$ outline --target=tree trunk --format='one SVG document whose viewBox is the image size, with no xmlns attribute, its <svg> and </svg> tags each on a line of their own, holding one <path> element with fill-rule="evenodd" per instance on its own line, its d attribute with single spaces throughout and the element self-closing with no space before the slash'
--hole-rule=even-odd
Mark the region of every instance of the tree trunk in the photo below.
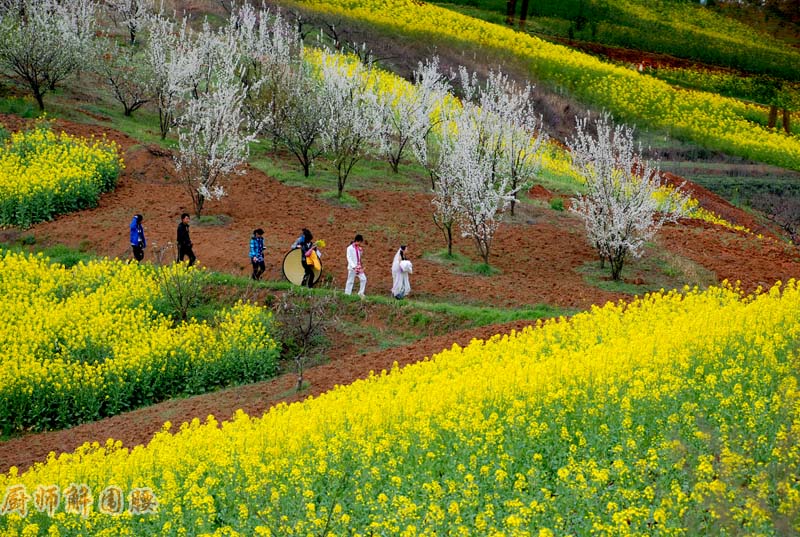
<svg viewBox="0 0 800 537">
<path fill-rule="evenodd" d="M 399 172 L 399 163 L 400 159 L 390 155 L 389 160 L 390 166 L 393 173 L 398 174 Z"/>
<path fill-rule="evenodd" d="M 783 108 L 783 128 L 786 134 L 791 134 L 791 128 L 790 121 L 791 113 L 787 108 Z"/>
<path fill-rule="evenodd" d="M 449 226 L 447 226 L 446 231 L 447 240 L 448 256 L 452 258 L 452 246 L 453 242 L 452 235 L 452 224 Z"/>
<path fill-rule="evenodd" d="M 311 158 L 309 156 L 307 151 L 302 153 L 302 156 L 299 157 L 300 162 L 303 169 L 304 177 L 309 177 L 310 173 Z"/>
<path fill-rule="evenodd" d="M 777 122 L 778 108 L 774 105 L 770 105 L 768 120 L 768 128 L 775 128 Z"/>
<path fill-rule="evenodd" d="M 45 106 L 43 100 L 43 94 L 38 88 L 34 88 L 34 96 L 38 106 L 39 106 L 40 111 L 44 111 L 45 110 Z"/>
<path fill-rule="evenodd" d="M 621 273 L 623 268 L 625 257 L 625 253 L 612 255 L 609 260 L 611 267 L 611 276 L 613 281 L 619 281 L 621 278 Z"/>
<path fill-rule="evenodd" d="M 341 176 L 337 179 L 337 197 L 340 201 L 341 200 L 345 183 Z"/>
<path fill-rule="evenodd" d="M 515 16 L 516 8 L 516 0 L 507 0 L 507 17 L 506 21 L 508 25 L 513 25 Z"/>
<path fill-rule="evenodd" d="M 303 372 L 303 357 L 299 356 L 296 357 L 297 373 L 298 374 L 297 379 L 296 392 L 302 391 L 303 381 L 304 383 Z"/>
<path fill-rule="evenodd" d="M 204 204 L 205 199 L 203 195 L 198 192 L 193 196 L 193 200 L 194 204 L 195 214 L 198 219 L 200 218 Z"/>
<path fill-rule="evenodd" d="M 529 0 L 522 0 L 521 7 L 519 25 L 520 28 L 524 29 L 526 22 L 528 12 Z"/>
<path fill-rule="evenodd" d="M 164 110 L 163 108 L 159 106 L 159 118 L 161 139 L 165 141 L 169 128 L 170 116 L 169 112 Z"/>
</svg>

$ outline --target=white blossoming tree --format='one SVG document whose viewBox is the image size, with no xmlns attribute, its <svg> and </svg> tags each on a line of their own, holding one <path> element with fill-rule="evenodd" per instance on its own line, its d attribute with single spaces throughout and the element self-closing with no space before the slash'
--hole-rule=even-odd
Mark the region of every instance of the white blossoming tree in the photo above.
<svg viewBox="0 0 800 537">
<path fill-rule="evenodd" d="M 328 119 L 320 137 L 323 147 L 330 157 L 337 172 L 337 196 L 341 198 L 347 179 L 355 164 L 371 150 L 370 143 L 379 136 L 382 128 L 382 117 L 369 72 L 371 67 L 360 63 L 346 64 L 341 62 L 339 58 L 329 53 L 324 53 L 320 65 L 323 84 L 324 101 L 327 108 L 326 115 Z"/>
<path fill-rule="evenodd" d="M 518 192 L 530 188 L 541 166 L 542 146 L 547 143 L 548 137 L 544 132 L 541 115 L 536 114 L 534 104 L 531 97 L 533 87 L 528 83 L 521 87 L 502 72 L 490 72 L 485 84 L 480 84 L 475 73 L 470 76 L 465 68 L 461 67 L 459 73 L 465 98 L 476 103 L 484 114 L 495 116 L 500 120 L 496 123 L 497 132 L 493 134 L 499 138 L 495 141 L 499 145 L 498 174 L 509 179 L 508 187 L 511 195 L 510 211 L 513 216 Z"/>
<path fill-rule="evenodd" d="M 512 203 L 518 190 L 531 181 L 540 164 L 540 149 L 546 138 L 529 102 L 530 87 L 521 91 L 501 73 L 491 73 L 485 83 L 479 83 L 476 75 L 469 75 L 465 68 L 460 68 L 460 74 L 464 95 L 461 110 L 454 113 L 440 124 L 438 153 L 432 153 L 422 145 L 415 146 L 415 155 L 432 172 L 435 214 L 434 219 L 442 230 L 447 230 L 446 222 L 457 221 L 463 236 L 472 238 L 485 264 L 489 265 L 492 243 L 503 213 Z M 448 240 L 448 252 L 451 252 L 451 234 Z"/>
<path fill-rule="evenodd" d="M 95 7 L 93 0 L 11 0 L 0 17 L 0 66 L 29 87 L 40 109 L 44 111 L 44 96 L 89 62 L 94 37 Z"/>
<path fill-rule="evenodd" d="M 662 184 L 659 167 L 643 158 L 641 146 L 634 143 L 632 127 L 620 124 L 615 126 L 606 114 L 595 120 L 591 133 L 589 119 L 578 119 L 576 134 L 567 144 L 571 152 L 573 169 L 584 179 L 588 191 L 573 198 L 571 208 L 584 222 L 590 244 L 598 250 L 602 265 L 605 260 L 609 261 L 612 280 L 619 280 L 626 258 L 641 256 L 646 242 L 652 238 L 665 223 L 676 221 L 685 211 L 687 195 L 678 188 L 669 196 L 655 196 Z"/>
<path fill-rule="evenodd" d="M 282 93 L 276 95 L 273 112 L 269 117 L 268 131 L 275 141 L 284 145 L 297 159 L 302 167 L 304 176 L 308 177 L 314 162 L 322 153 L 324 148 L 320 139 L 328 124 L 328 105 L 323 81 L 311 65 L 305 62 L 300 62 L 291 68 Z"/>
<path fill-rule="evenodd" d="M 129 35 L 129 44 L 134 46 L 138 34 L 153 12 L 154 0 L 105 0 L 104 3 L 113 21 L 127 30 Z"/>
<path fill-rule="evenodd" d="M 439 72 L 439 61 L 437 56 L 424 63 L 420 62 L 414 73 L 414 85 L 410 87 L 399 86 L 396 92 L 387 91 L 379 95 L 379 105 L 383 115 L 382 124 L 384 128 L 380 138 L 380 152 L 389 162 L 393 172 L 398 173 L 399 165 L 406 150 L 422 143 L 424 139 L 435 125 L 435 112 L 450 89 L 445 77 Z"/>
<path fill-rule="evenodd" d="M 145 51 L 148 69 L 152 74 L 150 89 L 158 109 L 161 138 L 165 139 L 171 128 L 175 125 L 177 116 L 180 115 L 180 107 L 185 98 L 186 93 L 190 91 L 203 67 L 203 59 L 192 32 L 185 18 L 178 23 L 159 15 L 151 18 L 148 23 L 149 37 Z"/>
<path fill-rule="evenodd" d="M 304 47 L 296 28 L 278 12 L 272 13 L 264 9 L 257 11 L 246 4 L 234 14 L 239 20 L 238 25 L 244 60 L 244 77 L 248 88 L 246 106 L 252 117 L 262 121 L 264 133 L 271 137 L 275 145 L 282 144 L 297 158 L 302 167 L 305 177 L 309 176 L 314 160 L 321 154 L 322 148 L 319 139 L 326 122 L 327 107 L 324 101 L 323 83 L 319 76 L 304 59 Z"/>
<path fill-rule="evenodd" d="M 189 78 L 189 91 L 183 95 L 185 102 L 183 110 L 177 118 L 179 150 L 174 158 L 176 169 L 181 180 L 192 197 L 195 214 L 199 216 L 207 199 L 218 199 L 225 195 L 223 180 L 231 174 L 239 172 L 249 156 L 249 145 L 255 141 L 259 125 L 245 112 L 244 103 L 247 88 L 242 82 L 241 56 L 236 34 L 232 28 L 236 21 L 231 21 L 230 26 L 215 31 L 205 26 L 195 42 L 193 57 L 198 58 L 199 68 L 188 71 L 195 75 Z"/>
<path fill-rule="evenodd" d="M 206 199 L 218 199 L 226 195 L 222 182 L 227 176 L 238 171 L 249 157 L 249 144 L 255 140 L 255 133 L 243 111 L 243 89 L 236 81 L 218 81 L 217 87 L 191 100 L 179 120 L 179 150 L 175 158 L 175 166 L 181 180 L 192 197 L 195 215 L 200 216 Z"/>
<path fill-rule="evenodd" d="M 487 114 L 473 104 L 465 103 L 462 112 L 456 116 L 448 130 L 450 134 L 444 142 L 440 175 L 453 184 L 453 203 L 458 210 L 457 217 L 462 236 L 472 238 L 484 263 L 488 265 L 494 235 L 500 223 L 500 216 L 510 203 L 514 192 L 510 185 L 510 177 L 502 171 L 499 162 L 503 158 L 500 133 L 502 129 L 500 116 Z"/>
<path fill-rule="evenodd" d="M 448 146 L 454 142 L 454 137 L 447 132 L 454 108 L 441 105 L 438 109 L 434 128 L 429 129 L 424 135 L 411 140 L 411 149 L 417 161 L 428 171 L 431 183 L 431 191 L 433 195 L 432 204 L 434 208 L 433 217 L 434 223 L 442 233 L 447 245 L 447 255 L 452 257 L 453 231 L 459 211 L 456 201 L 455 192 L 456 187 L 455 180 L 452 176 L 442 173 L 442 156 L 452 151 Z"/>
</svg>

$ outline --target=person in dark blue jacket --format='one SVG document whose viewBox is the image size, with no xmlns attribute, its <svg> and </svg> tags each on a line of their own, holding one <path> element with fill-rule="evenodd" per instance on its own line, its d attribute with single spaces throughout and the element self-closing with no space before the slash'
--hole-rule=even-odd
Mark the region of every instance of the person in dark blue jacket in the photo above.
<svg viewBox="0 0 800 537">
<path fill-rule="evenodd" d="M 194 265 L 196 257 L 193 251 L 189 230 L 190 224 L 190 215 L 187 213 L 182 213 L 180 222 L 177 229 L 177 237 L 178 253 L 177 262 L 181 263 L 187 255 L 189 259 L 188 267 Z"/>
<path fill-rule="evenodd" d="M 144 248 L 147 246 L 142 224 L 143 216 L 140 214 L 135 214 L 130 224 L 130 241 L 133 252 L 134 259 L 137 261 L 142 261 L 144 257 Z"/>
<path fill-rule="evenodd" d="M 261 276 L 265 270 L 264 250 L 265 250 L 263 237 L 264 233 L 263 229 L 259 228 L 254 230 L 250 240 L 250 258 L 253 269 L 252 278 L 254 280 L 260 280 Z"/>
<path fill-rule="evenodd" d="M 303 227 L 301 236 L 298 238 L 292 246 L 292 249 L 301 248 L 301 263 L 304 270 L 304 275 L 301 286 L 306 286 L 310 288 L 314 286 L 315 275 L 313 265 L 308 263 L 307 255 L 314 246 L 312 233 L 307 229 Z"/>
</svg>

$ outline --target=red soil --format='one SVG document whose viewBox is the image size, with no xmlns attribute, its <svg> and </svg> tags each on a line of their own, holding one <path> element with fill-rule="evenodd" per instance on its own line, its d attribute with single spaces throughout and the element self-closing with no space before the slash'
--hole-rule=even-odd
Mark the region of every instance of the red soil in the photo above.
<svg viewBox="0 0 800 537">
<path fill-rule="evenodd" d="M 316 237 L 325 239 L 325 270 L 341 288 L 346 275 L 345 247 L 357 232 L 366 238 L 365 267 L 369 278 L 367 294 L 387 294 L 391 286 L 390 268 L 392 256 L 400 243 L 407 243 L 415 267 L 412 283 L 415 297 L 465 300 L 504 306 L 519 306 L 543 303 L 580 309 L 625 297 L 588 286 L 576 269 L 596 257 L 586 243 L 580 223 L 568 213 L 520 205 L 516 215 L 498 231 L 490 262 L 502 272 L 492 277 L 456 274 L 444 266 L 421 258 L 422 252 L 439 250 L 443 243 L 430 217 L 430 196 L 406 191 L 350 190 L 360 203 L 359 209 L 339 207 L 320 200 L 316 191 L 285 185 L 250 167 L 227 184 L 228 198 L 207 204 L 206 213 L 227 215 L 229 221 L 219 226 L 193 226 L 191 232 L 199 262 L 211 269 L 239 274 L 249 273 L 248 238 L 253 228 L 264 227 L 267 252 L 267 278 L 279 279 L 281 258 L 304 226 L 310 228 Z M 167 419 L 174 424 L 211 414 L 223 421 L 239 408 L 257 416 L 279 401 L 296 401 L 390 367 L 393 362 L 408 364 L 452 346 L 526 325 L 525 321 L 428 338 L 408 346 L 360 356 L 344 343 L 335 342 L 328 363 L 305 372 L 312 387 L 301 395 L 294 394 L 295 375 L 286 375 L 275 380 L 164 403 L 63 431 L 27 435 L 0 443 L 0 473 L 13 465 L 25 469 L 51 452 L 71 451 L 86 441 L 104 441 L 111 436 L 129 446 L 146 443 Z M 133 214 L 141 211 L 149 244 L 146 260 L 151 259 L 155 250 L 173 241 L 180 212 L 191 212 L 190 199 L 182 187 L 171 179 L 174 173 L 170 157 L 161 150 L 150 149 L 113 130 L 58 121 L 54 127 L 79 135 L 105 135 L 122 146 L 126 168 L 115 191 L 101 197 L 100 206 L 33 227 L 38 244 L 59 243 L 86 248 L 101 255 L 129 257 L 128 225 Z M 703 265 L 721 279 L 740 280 L 746 291 L 800 274 L 800 261 L 797 250 L 774 239 L 760 240 L 751 235 L 689 220 L 663 230 L 659 246 Z M 689 185 L 702 205 L 736 223 L 759 230 L 753 218 L 700 187 Z M 24 123 L 15 117 L 0 117 L 8 130 L 16 130 Z M 454 248 L 471 255 L 475 248 L 459 237 Z M 534 198 L 548 200 L 551 193 L 538 186 L 531 192 Z M 392 182 L 387 170 L 386 183 Z"/>
</svg>

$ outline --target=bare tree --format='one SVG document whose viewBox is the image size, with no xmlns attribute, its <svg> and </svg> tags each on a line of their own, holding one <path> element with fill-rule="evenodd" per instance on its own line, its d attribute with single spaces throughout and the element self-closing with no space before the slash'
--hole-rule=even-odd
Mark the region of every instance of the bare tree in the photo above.
<svg viewBox="0 0 800 537">
<path fill-rule="evenodd" d="M 311 360 L 320 353 L 325 344 L 325 337 L 329 330 L 336 323 L 333 306 L 335 302 L 335 295 L 329 292 L 323 293 L 302 287 L 293 287 L 284 293 L 274 307 L 277 329 L 284 351 L 290 353 L 295 364 L 297 375 L 297 383 L 296 388 L 299 392 L 303 387 L 305 369 Z"/>
<path fill-rule="evenodd" d="M 94 5 L 91 0 L 15 0 L 16 8 L 5 11 L 0 18 L 0 65 L 11 72 L 29 87 L 40 109 L 44 110 L 44 96 L 86 64 L 91 50 L 91 43 L 94 37 Z"/>
<path fill-rule="evenodd" d="M 798 244 L 800 240 L 797 233 L 800 229 L 800 198 L 790 192 L 777 193 L 771 192 L 764 192 L 756 195 L 751 198 L 750 202 L 753 207 L 764 213 L 767 218 L 779 226 L 787 233 L 794 244 Z"/>
<path fill-rule="evenodd" d="M 572 167 L 585 181 L 587 192 L 573 198 L 571 208 L 584 222 L 590 244 L 597 249 L 601 259 L 609 259 L 612 280 L 619 280 L 625 260 L 630 256 L 641 257 L 645 243 L 655 235 L 664 223 L 676 221 L 685 211 L 687 195 L 678 188 L 665 202 L 659 202 L 654 195 L 663 184 L 659 168 L 643 158 L 641 146 L 634 145 L 633 128 L 623 125 L 613 126 L 608 115 L 602 115 L 593 125 L 596 134 L 589 133 L 589 119 L 578 120 L 576 135 L 567 142 L 572 155 Z"/>
<path fill-rule="evenodd" d="M 191 308 L 196 306 L 202 301 L 205 291 L 205 287 L 208 282 L 208 275 L 204 269 L 186 265 L 186 263 L 168 264 L 160 264 L 159 258 L 159 264 L 154 267 L 154 274 L 159 287 L 161 299 L 172 316 L 175 322 L 187 321 Z"/>
<path fill-rule="evenodd" d="M 152 78 L 152 74 L 147 63 L 142 61 L 138 56 L 136 49 L 131 47 L 121 47 L 115 42 L 108 42 L 105 49 L 99 51 L 96 63 L 99 73 L 112 90 L 114 96 L 123 106 L 125 116 L 131 116 L 133 112 L 152 100 L 149 85 Z"/>
</svg>

